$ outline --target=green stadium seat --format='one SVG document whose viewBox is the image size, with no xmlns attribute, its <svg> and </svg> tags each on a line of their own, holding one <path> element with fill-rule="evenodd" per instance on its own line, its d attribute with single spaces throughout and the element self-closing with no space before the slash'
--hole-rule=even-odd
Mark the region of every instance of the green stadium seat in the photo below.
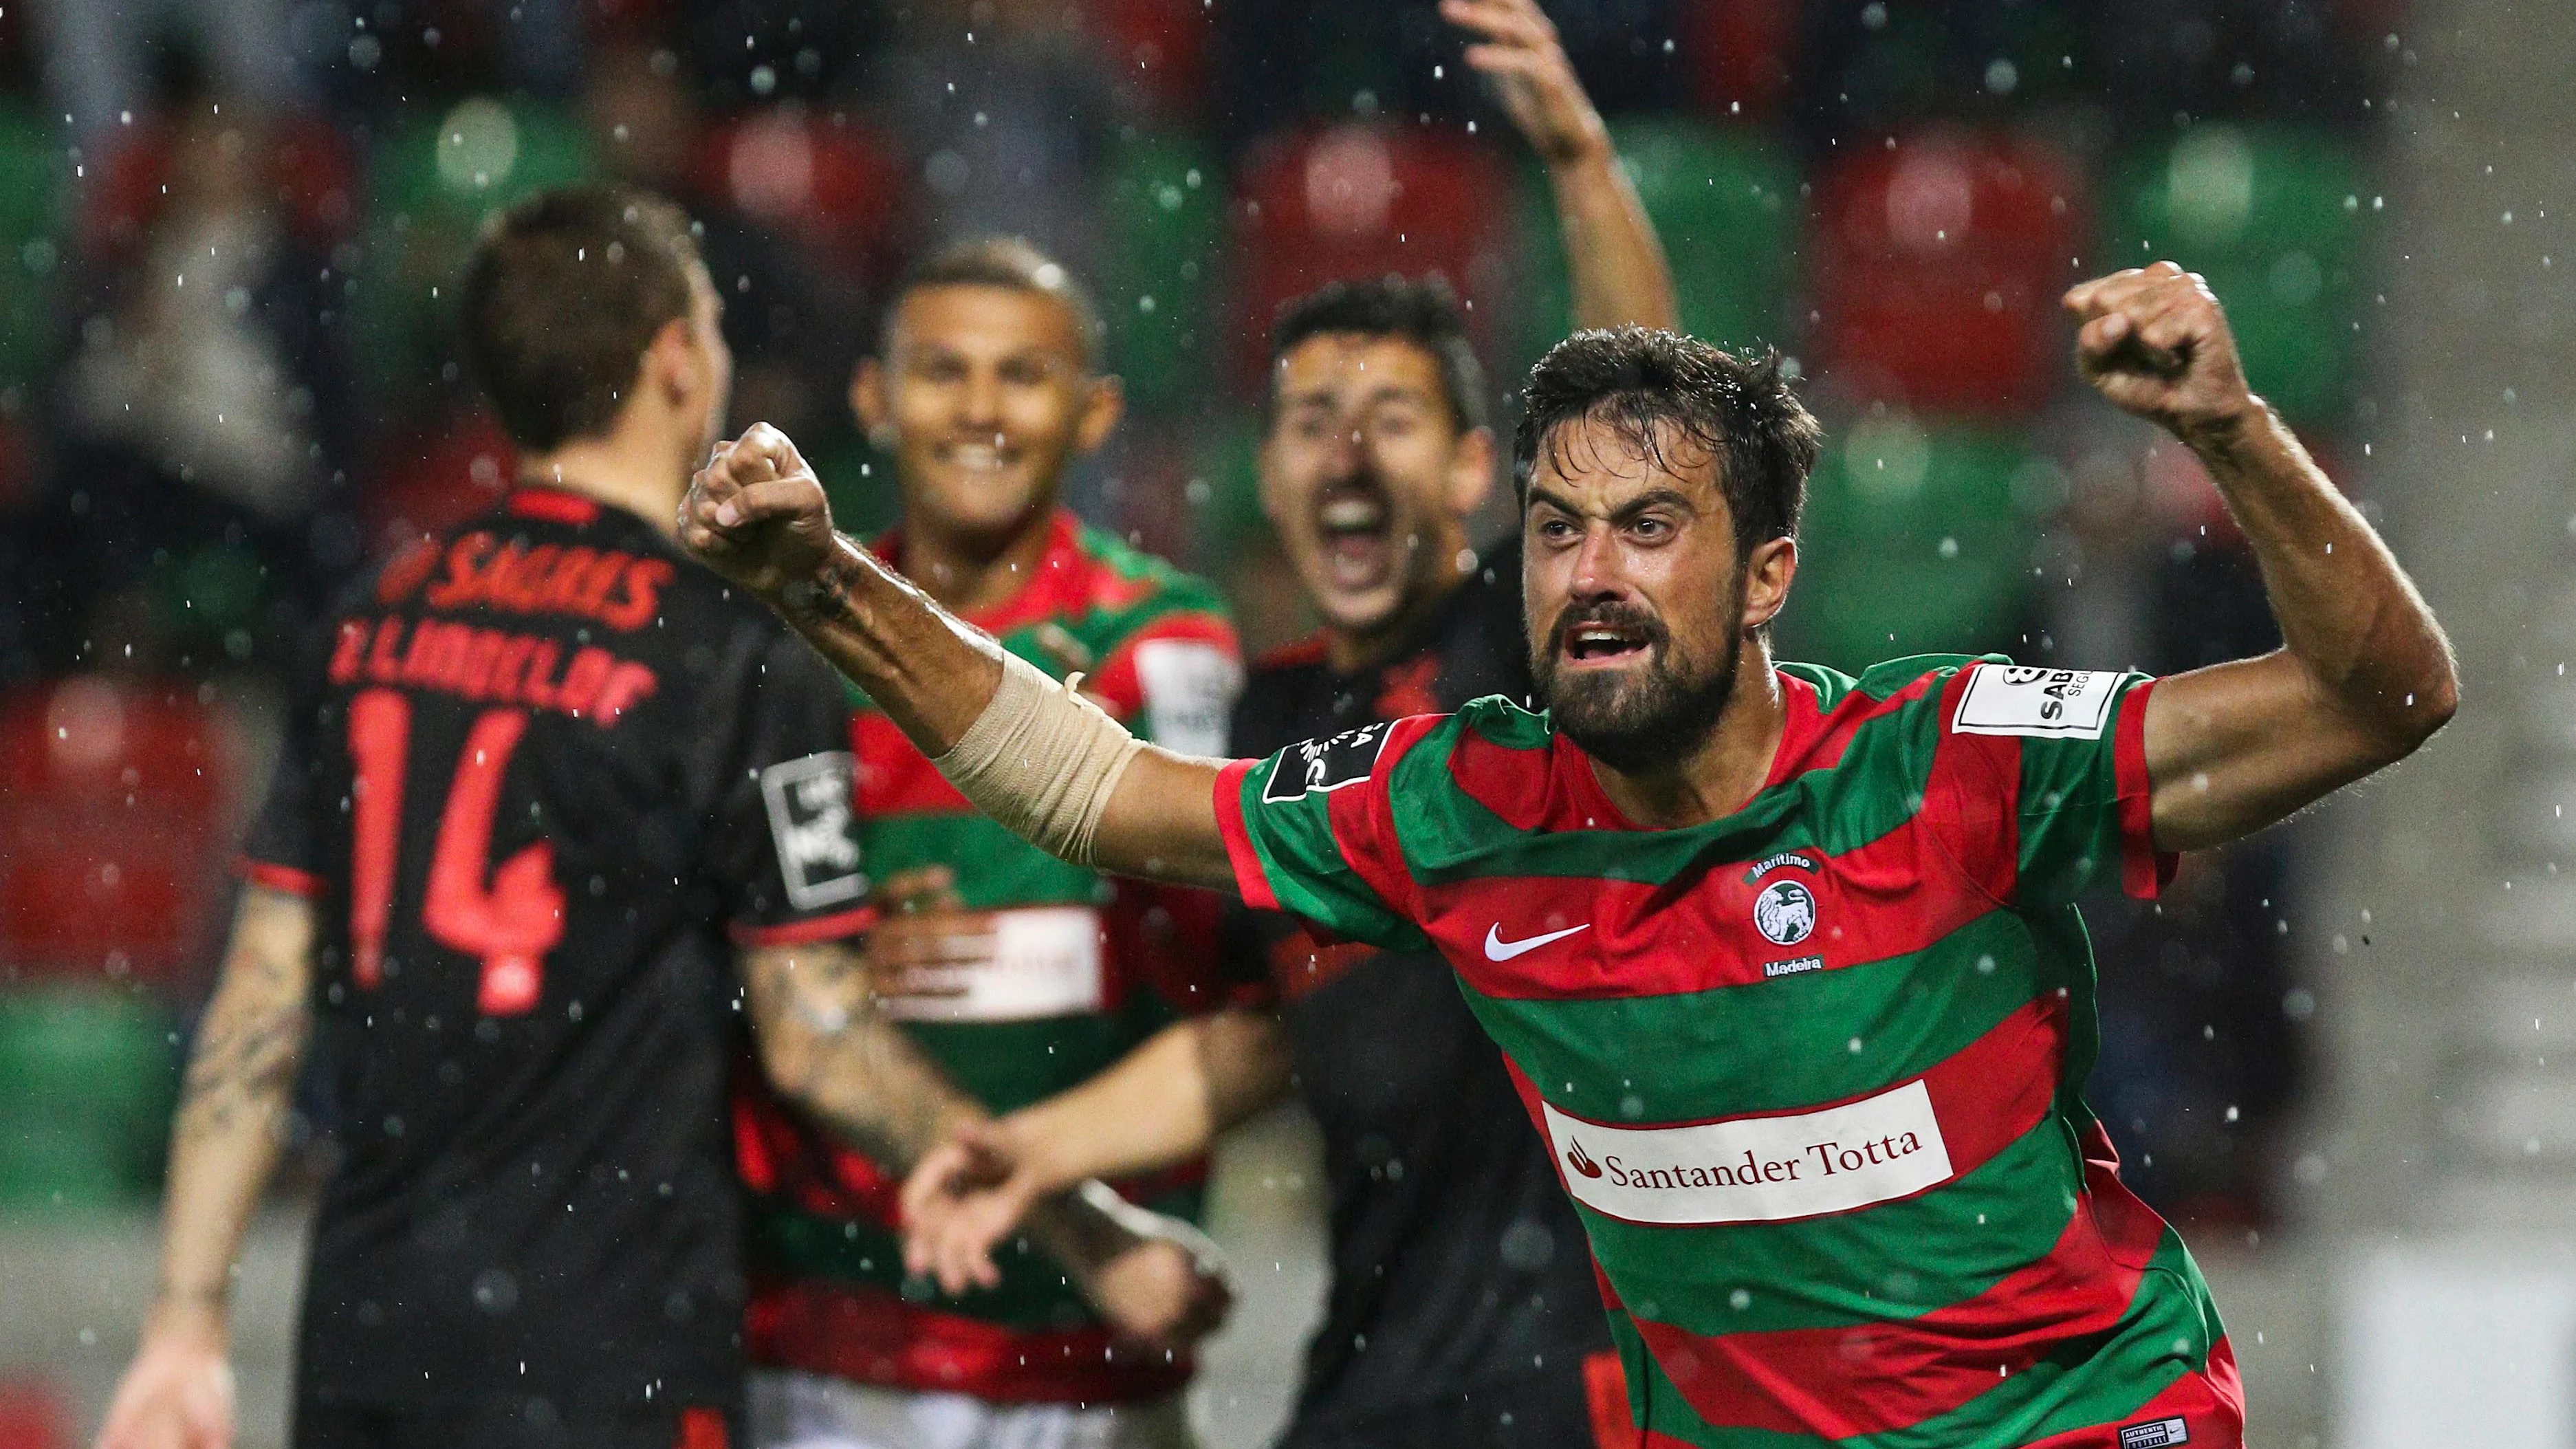
<svg viewBox="0 0 2576 1449">
<path fill-rule="evenodd" d="M 2347 398 L 2355 349 L 2361 220 L 2370 207 L 2358 160 L 2348 147 L 2327 133 L 2287 128 L 2255 128 L 2203 122 L 2173 141 L 2135 151 L 2117 167 L 2111 193 L 2109 263 L 2126 266 L 2166 257 L 2203 274 L 2230 314 L 2252 386 L 2295 421 L 2333 418 Z"/>
<path fill-rule="evenodd" d="M 1613 121 L 1613 138 L 1662 241 L 1675 278 L 1684 331 L 1736 349 L 1781 338 L 1779 307 L 1792 288 L 1803 213 L 1797 166 L 1782 147 L 1745 133 L 1672 117 Z M 1524 365 L 1568 334 L 1573 324 L 1569 274 L 1554 202 L 1543 175 L 1533 164 L 1522 181 L 1521 209 L 1524 241 L 1517 336 Z"/>
<path fill-rule="evenodd" d="M 55 302 L 62 286 L 69 247 L 66 231 L 69 166 L 66 140 L 23 106 L 0 105 L 0 386 L 33 382 L 53 363 L 57 347 Z"/>
<path fill-rule="evenodd" d="M 1882 660 L 1916 653 L 2013 649 L 2032 593 L 2031 546 L 2037 532 L 2022 499 L 2047 491 L 2030 487 L 2029 469 L 2045 469 L 2013 431 L 1971 426 L 1927 427 L 1902 413 L 1886 413 L 1840 428 L 1811 480 L 1796 588 L 1780 626 L 1784 655 L 1854 671 Z"/>
<path fill-rule="evenodd" d="M 165 1009 L 132 992 L 93 988 L 60 988 L 0 993 L 0 1209 L 91 1208 L 146 1199 L 159 1185 L 181 1057 L 174 1021 Z"/>
<path fill-rule="evenodd" d="M 1124 381 L 1130 400 L 1142 409 L 1164 413 L 1183 412 L 1206 403 L 1223 354 L 1214 346 L 1212 306 L 1227 194 L 1214 150 L 1194 137 L 1143 134 L 1118 144 L 1108 159 L 1101 212 L 1106 235 L 1098 292 L 1108 323 L 1111 363 Z"/>
<path fill-rule="evenodd" d="M 474 96 L 449 107 L 435 122 L 417 124 L 390 136 L 374 157 L 369 189 L 374 201 L 367 233 L 368 265 L 351 308 L 362 354 L 375 367 L 377 385 L 398 388 L 417 384 L 446 360 L 443 343 L 454 303 L 448 291 L 486 214 L 545 188 L 593 178 L 593 150 L 577 119 L 562 111 L 530 103 L 511 104 Z"/>
</svg>

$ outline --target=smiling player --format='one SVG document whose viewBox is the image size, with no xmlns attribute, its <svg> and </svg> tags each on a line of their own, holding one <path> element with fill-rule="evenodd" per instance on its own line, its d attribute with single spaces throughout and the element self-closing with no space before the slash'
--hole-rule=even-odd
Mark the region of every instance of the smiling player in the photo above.
<svg viewBox="0 0 2576 1449">
<path fill-rule="evenodd" d="M 2107 1138 L 2079 1095 L 2096 1049 L 2092 960 L 2072 899 L 2098 883 L 2155 893 L 2172 857 L 2254 832 L 2413 751 L 2453 714 L 2458 689 L 2446 639 L 2387 549 L 2245 381 L 2222 311 L 2200 279 L 2164 262 L 2075 287 L 2080 372 L 2115 404 L 2167 426 L 2206 463 L 2256 555 L 2285 647 L 2163 680 L 1945 656 L 1896 661 L 1854 678 L 1770 660 L 1766 629 L 1789 598 L 1800 497 L 1819 435 L 1777 370 L 1668 333 L 1583 333 L 1534 370 L 1515 450 L 1524 484 L 1525 606 L 1545 715 L 1495 699 L 1227 764 L 1156 751 L 996 651 L 832 533 L 819 485 L 783 437 L 757 428 L 700 475 L 684 508 L 683 539 L 781 611 L 886 706 L 967 796 L 1049 850 L 1116 870 L 1234 887 L 1355 939 L 1439 948 L 1506 1056 L 1585 1220 L 1644 1444 L 1923 1442 L 1970 1449 L 2133 1449 L 2138 1443 L 2238 1446 L 2244 1417 L 2232 1353 L 2200 1276 L 2174 1233 L 2121 1185 Z"/>
</svg>

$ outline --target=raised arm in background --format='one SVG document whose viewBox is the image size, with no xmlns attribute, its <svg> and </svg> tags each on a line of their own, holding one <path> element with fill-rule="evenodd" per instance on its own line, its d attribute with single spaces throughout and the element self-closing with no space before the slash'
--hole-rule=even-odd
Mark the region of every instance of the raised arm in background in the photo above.
<svg viewBox="0 0 2576 1449">
<path fill-rule="evenodd" d="M 1573 70 L 1553 24 L 1532 0 L 1441 0 L 1441 16 L 1476 36 L 1465 52 L 1467 64 L 1490 79 L 1498 100 L 1544 164 L 1557 209 L 1572 280 L 1573 325 L 1580 330 L 1630 324 L 1667 330 L 1679 328 L 1675 289 L 1663 248 L 1613 148 L 1609 132 Z"/>
<path fill-rule="evenodd" d="M 924 754 L 939 762 L 976 723 L 1001 686 L 1005 656 L 993 638 L 956 618 L 833 528 L 825 491 L 786 435 L 763 422 L 724 446 L 695 478 L 680 513 L 679 539 L 692 553 L 777 610 L 828 661 L 861 686 Z M 1213 795 L 1222 761 L 1187 757 L 1147 744 L 1105 783 L 1111 790 L 1088 858 L 1078 863 L 1149 879 L 1235 891 Z"/>
<path fill-rule="evenodd" d="M 862 955 L 838 942 L 750 949 L 738 961 L 762 1066 L 781 1095 L 873 1158 L 907 1172 L 941 1139 L 987 1121 L 985 1108 L 954 1088 L 902 1028 L 881 1011 Z M 1073 1191 L 1090 1172 L 1048 1183 L 1022 1200 L 1027 1229 L 1122 1332 L 1156 1346 L 1182 1348 L 1216 1326 L 1231 1299 L 1222 1277 L 1181 1241 L 1158 1241 L 1160 1219 L 1139 1212 L 1111 1215 Z M 971 1280 L 962 1271 L 948 1287 L 961 1292 Z"/>
<path fill-rule="evenodd" d="M 311 1026 L 309 993 L 315 924 L 310 902 L 254 884 L 243 889 L 217 987 L 197 1030 L 174 1123 L 158 1282 L 136 1359 L 120 1384 L 101 1431 L 100 1449 L 228 1449 L 234 1434 L 234 1384 L 229 1362 L 229 1303 L 234 1261 L 244 1232 L 274 1169 Z"/>
<path fill-rule="evenodd" d="M 2149 699 L 2143 732 L 2157 845 L 2174 851 L 2204 848 L 2249 834 L 2410 753 L 2453 716 L 2459 687 L 2448 641 L 2428 607 L 2370 524 L 2333 486 L 2278 415 L 2249 389 L 2221 306 L 2199 276 L 2161 262 L 2079 285 L 2064 300 L 2079 322 L 2078 370 L 2114 404 L 2166 427 L 2205 464 L 2252 550 L 2285 643 L 2281 650 L 2164 679 Z"/>
</svg>

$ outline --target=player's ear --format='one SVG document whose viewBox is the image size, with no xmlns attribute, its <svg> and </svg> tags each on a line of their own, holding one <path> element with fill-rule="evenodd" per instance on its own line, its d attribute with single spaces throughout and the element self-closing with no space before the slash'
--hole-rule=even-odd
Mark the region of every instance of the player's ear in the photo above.
<svg viewBox="0 0 2576 1449">
<path fill-rule="evenodd" d="M 861 358 L 854 370 L 849 386 L 848 401 L 853 413 L 873 443 L 879 443 L 880 435 L 891 426 L 891 411 L 886 367 L 879 357 L 870 356 Z"/>
<path fill-rule="evenodd" d="M 1451 457 L 1445 482 L 1445 498 L 1451 512 L 1462 517 L 1472 513 L 1484 503 L 1493 488 L 1496 453 L 1495 435 L 1490 428 L 1480 427 L 1471 430 L 1461 437 Z"/>
<path fill-rule="evenodd" d="M 1797 567 L 1797 546 L 1794 538 L 1773 538 L 1756 545 L 1745 562 L 1745 608 L 1744 627 L 1750 631 L 1768 626 L 1785 605 Z"/>
<path fill-rule="evenodd" d="M 1075 436 L 1076 451 L 1087 455 L 1106 442 L 1124 412 L 1123 382 L 1115 375 L 1104 374 L 1086 380 Z"/>
<path fill-rule="evenodd" d="M 704 381 L 697 376 L 697 360 L 694 355 L 693 323 L 688 317 L 669 320 L 655 332 L 645 351 L 639 370 L 643 387 L 658 389 L 666 400 L 676 407 L 685 405 L 690 395 Z"/>
</svg>

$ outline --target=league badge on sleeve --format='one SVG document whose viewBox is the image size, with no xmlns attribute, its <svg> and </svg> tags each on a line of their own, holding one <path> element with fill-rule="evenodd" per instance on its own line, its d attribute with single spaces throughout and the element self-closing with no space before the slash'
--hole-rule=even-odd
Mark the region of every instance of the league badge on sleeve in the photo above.
<svg viewBox="0 0 2576 1449">
<path fill-rule="evenodd" d="M 1972 734 L 2099 739 L 2106 723 L 2121 675 L 2115 672 L 2061 670 L 1981 663 L 1972 669 L 1953 718 L 1952 727 L 1955 733 Z"/>
<path fill-rule="evenodd" d="M 1310 793 L 1325 793 L 1367 780 L 1391 735 L 1391 724 L 1380 722 L 1317 740 L 1306 741 L 1285 749 L 1262 794 L 1264 803 L 1291 803 Z"/>
<path fill-rule="evenodd" d="M 790 903 L 799 910 L 811 910 L 860 898 L 867 890 L 852 808 L 853 756 L 847 752 L 820 752 L 765 768 L 759 778 L 772 836 Z"/>
</svg>

